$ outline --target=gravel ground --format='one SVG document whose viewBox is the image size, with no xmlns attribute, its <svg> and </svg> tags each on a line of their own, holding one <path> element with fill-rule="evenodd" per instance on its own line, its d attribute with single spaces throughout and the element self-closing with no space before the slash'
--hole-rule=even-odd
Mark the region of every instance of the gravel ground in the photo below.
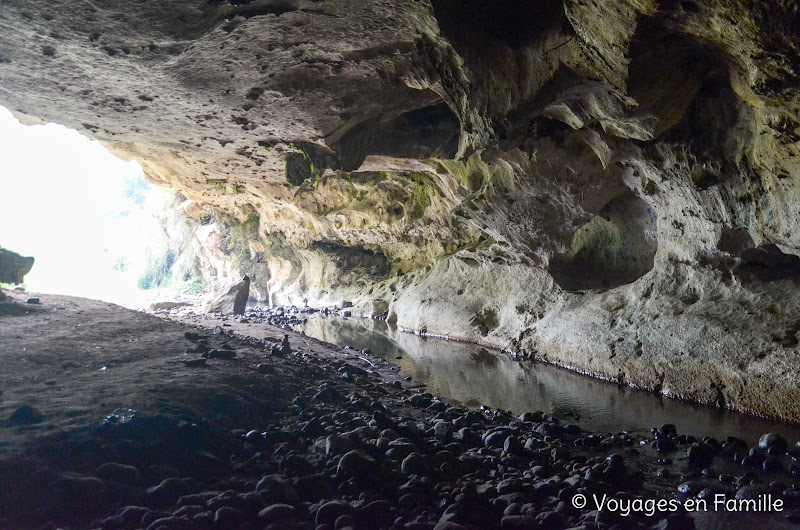
<svg viewBox="0 0 800 530">
<path fill-rule="evenodd" d="M 601 435 L 535 411 L 515 418 L 501 411 L 461 409 L 430 395 L 397 375 L 396 367 L 365 352 L 343 349 L 282 329 L 288 317 L 260 312 L 235 319 L 210 319 L 186 315 L 167 319 L 92 300 L 40 294 L 40 304 L 24 304 L 27 295 L 11 292 L 12 300 L 0 305 L 0 528 L 207 529 L 343 529 L 640 528 L 793 527 L 798 520 L 798 449 L 779 437 L 764 437 L 759 448 L 737 440 L 692 440 L 665 424 L 647 436 Z M 746 499 L 772 503 L 772 513 L 741 513 Z M 715 500 L 731 500 L 736 511 L 715 511 Z M 685 510 L 706 501 L 707 510 Z"/>
</svg>

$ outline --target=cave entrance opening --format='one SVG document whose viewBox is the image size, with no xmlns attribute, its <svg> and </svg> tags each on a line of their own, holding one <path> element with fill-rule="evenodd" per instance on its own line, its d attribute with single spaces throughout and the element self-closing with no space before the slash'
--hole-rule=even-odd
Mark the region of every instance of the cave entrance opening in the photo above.
<svg viewBox="0 0 800 530">
<path fill-rule="evenodd" d="M 169 248 L 164 224 L 176 191 L 157 187 L 145 181 L 142 169 L 137 162 L 125 162 L 113 155 L 99 143 L 61 125 L 22 125 L 7 108 L 0 107 L 0 195 L 3 199 L 0 208 L 0 245 L 15 252 L 35 258 L 35 262 L 23 285 L 29 291 L 87 297 L 116 303 L 130 307 L 143 307 L 152 295 L 152 287 L 160 287 L 174 267 L 177 254 Z"/>
</svg>

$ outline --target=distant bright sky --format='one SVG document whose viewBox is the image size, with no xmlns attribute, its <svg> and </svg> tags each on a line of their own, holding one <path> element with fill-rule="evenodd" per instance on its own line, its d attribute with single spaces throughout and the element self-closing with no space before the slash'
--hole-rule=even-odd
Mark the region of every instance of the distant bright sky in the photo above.
<svg viewBox="0 0 800 530">
<path fill-rule="evenodd" d="M 125 162 L 114 156 L 98 143 L 58 124 L 26 126 L 20 124 L 7 109 L 0 107 L 0 246 L 35 258 L 34 267 L 24 280 L 30 291 L 82 296 L 135 306 L 142 294 L 136 289 L 136 279 L 143 269 L 145 250 L 148 240 L 158 236 L 159 230 L 149 206 L 164 203 L 166 190 L 144 183 L 142 169 L 137 162 Z M 114 271 L 113 266 L 122 256 L 130 264 L 125 273 Z"/>
</svg>

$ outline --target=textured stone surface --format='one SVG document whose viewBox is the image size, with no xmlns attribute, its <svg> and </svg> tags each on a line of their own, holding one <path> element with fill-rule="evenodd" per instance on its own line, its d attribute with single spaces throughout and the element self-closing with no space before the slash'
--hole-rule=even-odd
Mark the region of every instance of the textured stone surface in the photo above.
<svg viewBox="0 0 800 530">
<path fill-rule="evenodd" d="M 212 298 L 207 304 L 205 308 L 205 312 L 218 312 L 224 314 L 229 314 L 240 315 L 244 314 L 245 309 L 249 296 L 250 280 L 248 276 L 244 276 L 241 281 L 233 285 L 225 292 Z"/>
<path fill-rule="evenodd" d="M 34 263 L 34 257 L 25 257 L 6 249 L 0 248 L 0 282 L 16 284 L 22 283 L 26 274 L 30 271 Z"/>
<path fill-rule="evenodd" d="M 800 18 L 795 2 L 596 0 L 522 2 L 284 0 L 111 3 L 9 0 L 0 11 L 0 102 L 21 116 L 61 122 L 102 141 L 116 153 L 139 160 L 152 181 L 177 187 L 189 200 L 215 207 L 213 223 L 200 208 L 184 207 L 209 240 L 202 255 L 210 269 L 251 274 L 254 292 L 286 303 L 353 301 L 355 313 L 385 315 L 400 326 L 511 348 L 604 377 L 707 402 L 799 419 L 798 338 L 800 107 L 798 38 Z"/>
</svg>

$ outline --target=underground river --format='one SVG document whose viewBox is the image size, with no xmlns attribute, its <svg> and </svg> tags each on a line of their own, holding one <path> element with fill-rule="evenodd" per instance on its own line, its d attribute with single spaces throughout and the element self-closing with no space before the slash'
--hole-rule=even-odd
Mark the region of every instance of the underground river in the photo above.
<svg viewBox="0 0 800 530">
<path fill-rule="evenodd" d="M 349 346 L 357 350 L 368 349 L 376 356 L 397 364 L 401 374 L 425 385 L 427 391 L 448 401 L 471 408 L 485 406 L 509 411 L 516 415 L 529 411 L 540 410 L 595 432 L 643 432 L 666 423 L 675 424 L 679 433 L 698 437 L 711 436 L 723 441 L 728 435 L 742 438 L 750 444 L 756 444 L 761 434 L 776 431 L 792 443 L 800 438 L 800 425 L 771 420 L 710 406 L 681 401 L 599 380 L 544 363 L 521 362 L 476 345 L 417 335 L 392 328 L 382 321 L 360 318 L 347 318 L 316 313 L 307 316 L 308 322 L 294 327 L 308 336 L 344 347 Z"/>
</svg>

